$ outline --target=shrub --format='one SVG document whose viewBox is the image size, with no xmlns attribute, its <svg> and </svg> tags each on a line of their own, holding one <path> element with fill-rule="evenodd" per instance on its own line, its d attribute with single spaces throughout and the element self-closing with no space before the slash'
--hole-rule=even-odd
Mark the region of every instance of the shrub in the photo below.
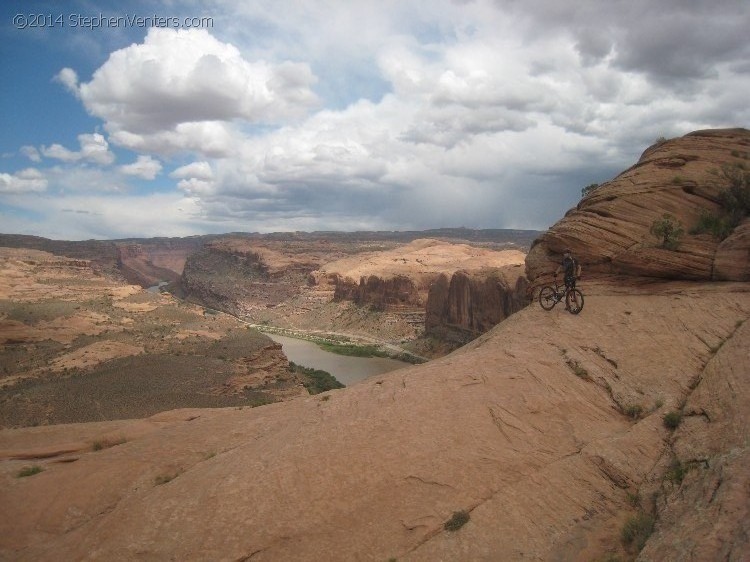
<svg viewBox="0 0 750 562">
<path fill-rule="evenodd" d="M 589 380 L 590 378 L 587 370 L 583 367 L 575 360 L 571 359 L 567 359 L 566 363 L 575 375 L 585 380 Z"/>
<path fill-rule="evenodd" d="M 666 212 L 661 219 L 655 220 L 652 224 L 650 231 L 652 234 L 661 240 L 660 245 L 663 249 L 674 250 L 678 247 L 680 238 L 684 232 L 682 225 L 675 217 Z"/>
<path fill-rule="evenodd" d="M 691 234 L 698 234 L 709 233 L 721 240 L 726 239 L 731 233 L 736 226 L 730 218 L 712 213 L 704 209 L 701 213 L 697 223 L 690 231 Z"/>
<path fill-rule="evenodd" d="M 18 478 L 29 477 L 41 473 L 43 470 L 43 468 L 37 465 L 29 467 L 25 467 L 20 470 L 17 475 Z"/>
<path fill-rule="evenodd" d="M 464 510 L 454 512 L 450 519 L 444 524 L 444 528 L 449 531 L 456 531 L 458 530 L 469 521 L 470 517 L 468 512 Z"/>
<path fill-rule="evenodd" d="M 680 425 L 682 417 L 682 413 L 678 411 L 674 411 L 668 413 L 664 415 L 663 420 L 665 427 L 671 430 L 674 430 Z"/>
<path fill-rule="evenodd" d="M 675 458 L 671 463 L 665 475 L 666 479 L 678 485 L 681 484 L 685 476 L 688 472 L 695 464 L 693 463 L 682 463 L 679 459 Z"/>
<path fill-rule="evenodd" d="M 640 404 L 634 404 L 626 407 L 624 411 L 625 414 L 633 419 L 639 419 L 643 413 L 644 409 Z"/>
<path fill-rule="evenodd" d="M 626 548 L 631 551 L 638 552 L 642 550 L 653 531 L 655 522 L 654 517 L 648 514 L 642 512 L 628 519 L 623 527 L 621 534 L 621 539 Z"/>
<path fill-rule="evenodd" d="M 588 195 L 598 188 L 600 184 L 594 183 L 588 185 L 581 190 L 582 197 L 584 197 Z"/>
</svg>

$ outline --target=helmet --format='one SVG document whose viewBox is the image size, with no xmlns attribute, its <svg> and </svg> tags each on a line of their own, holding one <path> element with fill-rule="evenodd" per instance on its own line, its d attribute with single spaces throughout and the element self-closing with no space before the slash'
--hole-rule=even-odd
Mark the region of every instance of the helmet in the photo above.
<svg viewBox="0 0 750 562">
<path fill-rule="evenodd" d="M 569 248 L 565 248 L 563 251 L 563 253 L 572 253 L 571 249 Z"/>
</svg>

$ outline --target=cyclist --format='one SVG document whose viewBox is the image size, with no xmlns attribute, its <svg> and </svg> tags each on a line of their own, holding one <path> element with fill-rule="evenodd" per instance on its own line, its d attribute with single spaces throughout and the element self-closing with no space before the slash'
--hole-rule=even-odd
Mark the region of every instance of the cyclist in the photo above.
<svg viewBox="0 0 750 562">
<path fill-rule="evenodd" d="M 580 278 L 581 274 L 581 267 L 575 258 L 573 258 L 570 248 L 565 248 L 562 261 L 555 272 L 555 277 L 556 279 L 561 270 L 564 272 L 564 281 L 566 289 L 566 292 L 575 288 L 576 280 Z"/>
</svg>

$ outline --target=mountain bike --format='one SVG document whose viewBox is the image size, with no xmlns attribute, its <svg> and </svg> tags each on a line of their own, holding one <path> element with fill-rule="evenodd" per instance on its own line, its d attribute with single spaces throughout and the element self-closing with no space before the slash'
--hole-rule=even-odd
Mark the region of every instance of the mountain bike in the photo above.
<svg viewBox="0 0 750 562">
<path fill-rule="evenodd" d="M 578 314 L 582 310 L 584 303 L 584 297 L 580 290 L 574 288 L 569 290 L 565 285 L 561 286 L 557 284 L 557 280 L 555 280 L 554 287 L 550 285 L 544 286 L 539 293 L 539 303 L 544 310 L 549 311 L 558 303 L 565 299 L 566 309 L 572 314 Z"/>
</svg>

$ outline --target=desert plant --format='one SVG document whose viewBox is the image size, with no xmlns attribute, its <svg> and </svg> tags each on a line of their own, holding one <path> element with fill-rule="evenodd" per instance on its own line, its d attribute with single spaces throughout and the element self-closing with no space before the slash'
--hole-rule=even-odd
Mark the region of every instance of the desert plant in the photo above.
<svg viewBox="0 0 750 562">
<path fill-rule="evenodd" d="M 571 359 L 567 359 L 566 363 L 573 373 L 580 378 L 586 380 L 590 379 L 588 371 L 578 363 L 578 361 Z"/>
<path fill-rule="evenodd" d="M 732 224 L 732 220 L 728 217 L 712 213 L 704 209 L 701 214 L 696 225 L 690 230 L 690 234 L 698 234 L 709 233 L 721 240 L 726 239 L 731 233 L 736 226 Z"/>
<path fill-rule="evenodd" d="M 685 476 L 691 467 L 690 464 L 681 463 L 683 462 L 676 458 L 671 462 L 670 466 L 665 475 L 666 479 L 676 484 L 681 484 Z"/>
<path fill-rule="evenodd" d="M 640 404 L 631 404 L 624 409 L 624 413 L 628 416 L 635 420 L 639 419 L 642 416 L 644 409 Z"/>
<path fill-rule="evenodd" d="M 629 504 L 633 507 L 639 507 L 641 502 L 640 496 L 638 493 L 628 492 L 627 493 L 627 500 Z"/>
<path fill-rule="evenodd" d="M 660 245 L 663 249 L 676 250 L 679 244 L 679 240 L 684 232 L 682 225 L 673 215 L 666 213 L 659 219 L 655 220 L 652 224 L 650 231 L 652 234 L 661 240 Z"/>
<path fill-rule="evenodd" d="M 680 425 L 682 417 L 682 413 L 678 411 L 673 411 L 664 415 L 663 420 L 665 427 L 671 430 L 674 430 Z"/>
<path fill-rule="evenodd" d="M 468 512 L 464 510 L 460 510 L 453 513 L 450 519 L 444 524 L 444 528 L 449 531 L 456 531 L 458 530 L 469 521 L 470 517 Z"/>
<path fill-rule="evenodd" d="M 581 190 L 582 197 L 584 197 L 588 195 L 599 187 L 599 184 L 595 183 L 593 183 L 588 185 Z"/>
<path fill-rule="evenodd" d="M 642 512 L 640 512 L 628 519 L 622 529 L 621 535 L 621 539 L 626 548 L 632 552 L 640 552 L 643 548 L 654 529 L 655 521 L 653 516 Z"/>
<path fill-rule="evenodd" d="M 24 467 L 18 472 L 17 477 L 20 478 L 32 476 L 41 473 L 44 469 L 38 465 L 34 465 L 30 467 Z"/>
</svg>

